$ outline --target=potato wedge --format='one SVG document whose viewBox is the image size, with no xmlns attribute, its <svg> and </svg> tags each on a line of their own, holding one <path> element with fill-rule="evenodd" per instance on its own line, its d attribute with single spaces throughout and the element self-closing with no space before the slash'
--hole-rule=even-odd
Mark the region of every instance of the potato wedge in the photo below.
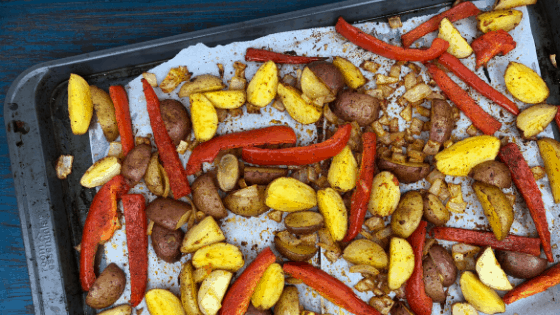
<svg viewBox="0 0 560 315">
<path fill-rule="evenodd" d="M 445 287 L 449 287 L 455 282 L 457 275 L 457 268 L 454 264 L 453 258 L 449 252 L 445 248 L 438 244 L 434 244 L 428 248 L 428 253 L 429 257 L 434 263 L 440 275 L 439 277 L 442 281 L 442 285 Z"/>
<path fill-rule="evenodd" d="M 220 270 L 215 270 L 203 281 L 198 292 L 198 302 L 201 312 L 205 315 L 216 315 L 222 306 L 221 304 L 233 275 L 231 272 Z"/>
<path fill-rule="evenodd" d="M 240 175 L 239 164 L 238 160 L 236 156 L 232 154 L 227 154 L 221 157 L 217 172 L 216 177 L 218 184 L 221 190 L 227 192 L 232 190 L 236 185 Z"/>
<path fill-rule="evenodd" d="M 243 90 L 224 90 L 220 91 L 203 92 L 204 96 L 217 108 L 224 109 L 233 109 L 238 108 L 245 104 L 246 100 L 246 92 Z"/>
<path fill-rule="evenodd" d="M 498 10 L 515 8 L 515 7 L 531 5 L 535 4 L 538 0 L 496 0 L 494 5 L 493 10 Z"/>
<path fill-rule="evenodd" d="M 284 275 L 282 267 L 277 263 L 272 263 L 265 271 L 254 290 L 251 300 L 252 304 L 258 309 L 263 310 L 269 309 L 277 303 L 284 289 Z"/>
<path fill-rule="evenodd" d="M 376 175 L 373 180 L 370 198 L 368 205 L 368 209 L 373 215 L 386 216 L 390 216 L 396 209 L 399 204 L 400 196 L 399 180 L 391 173 L 384 170 Z"/>
<path fill-rule="evenodd" d="M 317 205 L 317 197 L 314 189 L 307 185 L 293 178 L 287 177 L 281 177 L 271 182 L 266 189 L 265 196 L 265 204 L 272 209 L 282 211 L 289 212 L 305 210 L 309 209 Z"/>
<path fill-rule="evenodd" d="M 321 116 L 322 112 L 321 109 L 305 101 L 301 96 L 300 92 L 295 88 L 283 83 L 279 83 L 277 87 L 278 94 L 281 100 L 289 114 L 294 120 L 303 124 L 309 124 L 317 122 Z"/>
<path fill-rule="evenodd" d="M 278 82 L 278 69 L 275 63 L 270 60 L 261 65 L 249 83 L 247 90 L 247 100 L 249 103 L 258 107 L 263 107 L 267 105 L 276 97 Z"/>
<path fill-rule="evenodd" d="M 379 117 L 380 105 L 381 102 L 376 98 L 370 95 L 359 93 L 351 90 L 347 90 L 340 93 L 339 94 L 336 101 L 330 105 L 330 108 L 337 118 L 347 121 L 357 122 L 360 126 L 364 127 L 371 124 Z"/>
<path fill-rule="evenodd" d="M 477 315 L 479 314 L 477 310 L 474 307 L 468 303 L 462 302 L 464 303 L 454 303 L 452 306 L 452 315 Z"/>
<path fill-rule="evenodd" d="M 122 305 L 114 307 L 110 309 L 108 309 L 102 312 L 98 313 L 100 315 L 131 315 L 132 313 L 132 307 L 129 305 L 125 305 L 127 304 L 123 305 Z"/>
<path fill-rule="evenodd" d="M 478 23 L 477 26 L 479 30 L 485 33 L 492 31 L 503 30 L 508 32 L 516 27 L 520 22 L 523 16 L 523 12 L 516 10 L 496 10 L 482 13 L 477 16 Z"/>
<path fill-rule="evenodd" d="M 409 191 L 401 198 L 396 210 L 392 215 L 391 220 L 391 225 L 393 233 L 398 236 L 404 238 L 408 238 L 416 229 L 420 223 L 423 213 L 423 207 L 424 203 L 422 199 L 422 195 L 417 191 Z"/>
<path fill-rule="evenodd" d="M 222 201 L 215 183 L 213 173 L 204 173 L 196 178 L 196 179 L 192 184 L 192 200 L 196 208 L 208 215 L 212 216 L 217 219 L 221 219 L 227 216 L 228 213 Z"/>
<path fill-rule="evenodd" d="M 165 198 L 157 197 L 156 199 L 149 203 L 146 209 L 147 218 L 170 230 L 175 230 L 181 228 L 188 220 L 192 212 L 192 207 L 188 203 L 170 198 Z"/>
<path fill-rule="evenodd" d="M 476 275 L 470 271 L 466 271 L 461 275 L 460 284 L 461 290 L 466 301 L 471 304 L 474 308 L 483 313 L 492 314 L 505 312 L 505 304 L 497 293 L 480 281 Z"/>
<path fill-rule="evenodd" d="M 560 203 L 560 143 L 553 139 L 549 138 L 540 138 L 537 142 L 541 156 L 544 162 L 544 166 L 550 183 L 552 194 L 554 198 L 555 203 Z"/>
<path fill-rule="evenodd" d="M 115 140 L 119 135 L 114 106 L 109 94 L 103 90 L 95 86 L 90 86 L 90 90 L 92 99 L 93 106 L 99 123 L 101 126 L 104 135 L 107 141 L 111 142 Z"/>
<path fill-rule="evenodd" d="M 215 243 L 201 248 L 195 252 L 192 258 L 193 266 L 198 269 L 199 268 L 210 265 L 214 269 L 220 269 L 235 272 L 241 268 L 244 264 L 243 256 L 239 248 L 233 245 L 225 243 Z"/>
<path fill-rule="evenodd" d="M 150 289 L 145 295 L 146 304 L 149 312 L 152 315 L 186 315 L 179 298 L 169 291 L 164 289 Z"/>
<path fill-rule="evenodd" d="M 534 71 L 530 68 L 520 63 L 511 61 L 508 65 L 505 72 L 504 78 L 507 90 L 517 99 L 525 103 L 534 104 L 540 103 L 546 100 L 549 95 L 549 90 L 543 79 Z"/>
<path fill-rule="evenodd" d="M 398 180 L 402 183 L 413 183 L 418 181 L 424 178 L 429 174 L 430 170 L 430 165 L 426 163 L 408 162 L 399 162 L 386 157 L 380 157 L 377 163 L 380 170 L 388 171 L 394 174 Z"/>
<path fill-rule="evenodd" d="M 484 212 L 497 239 L 501 241 L 501 240 L 505 239 L 508 234 L 514 219 L 513 208 L 506 196 L 500 188 L 480 182 L 475 182 L 473 185 L 473 189 L 483 208 Z"/>
<path fill-rule="evenodd" d="M 466 40 L 462 36 L 461 34 L 447 18 L 443 18 L 440 23 L 438 38 L 443 39 L 449 42 L 449 47 L 446 51 L 457 58 L 464 58 L 470 56 L 473 52 L 473 50 Z"/>
<path fill-rule="evenodd" d="M 150 235 L 152 246 L 157 257 L 169 263 L 174 263 L 178 261 L 181 257 L 180 247 L 185 234 L 182 229 L 172 230 L 167 229 L 155 223 L 152 227 L 151 233 Z"/>
<path fill-rule="evenodd" d="M 86 133 L 89 127 L 91 119 L 93 115 L 93 103 L 89 84 L 80 76 L 76 74 L 71 74 L 68 83 L 68 109 L 72 132 L 76 135 L 81 135 Z"/>
<path fill-rule="evenodd" d="M 333 63 L 339 70 L 342 74 L 344 78 L 346 85 L 353 89 L 356 89 L 365 84 L 367 81 L 361 72 L 361 70 L 348 60 L 342 57 L 337 56 L 333 58 Z"/>
<path fill-rule="evenodd" d="M 388 285 L 391 290 L 395 290 L 401 287 L 410 277 L 414 269 L 414 260 L 415 256 L 411 246 L 406 240 L 398 237 L 393 237 L 390 242 L 389 251 Z"/>
<path fill-rule="evenodd" d="M 301 211 L 299 212 L 295 212 L 288 214 L 284 220 L 285 225 L 287 230 L 292 233 L 298 235 L 304 235 L 316 232 L 324 226 L 325 222 L 324 216 L 317 212 L 311 211 Z M 317 196 L 319 204 L 321 203 L 319 196 Z"/>
<path fill-rule="evenodd" d="M 359 265 L 370 265 L 378 269 L 385 269 L 388 264 L 388 257 L 382 247 L 376 243 L 372 241 L 364 239 L 359 239 L 352 242 L 344 249 L 343 254 L 343 258 L 349 262 Z"/>
<path fill-rule="evenodd" d="M 110 263 L 103 271 L 95 281 L 88 292 L 85 300 L 86 304 L 96 309 L 100 309 L 108 307 L 117 301 L 124 291 L 126 282 L 126 276 L 122 269 L 114 263 Z"/>
<path fill-rule="evenodd" d="M 314 62 L 307 65 L 307 68 L 311 70 L 316 77 L 324 84 L 328 87 L 332 95 L 336 96 L 340 90 L 344 87 L 345 84 L 344 77 L 338 68 L 329 62 L 323 61 L 317 61 L 319 62 Z"/>
<path fill-rule="evenodd" d="M 274 315 L 300 315 L 301 309 L 299 298 L 299 293 L 297 287 L 293 286 L 285 286 L 280 298 L 274 308 Z"/>
<path fill-rule="evenodd" d="M 485 135 L 480 136 L 470 137 L 455 143 L 454 144 L 435 155 L 436 165 L 437 169 L 445 175 L 460 176 L 467 176 L 473 167 L 483 162 L 496 159 L 500 146 L 500 140 L 496 137 Z"/>
<path fill-rule="evenodd" d="M 546 104 L 538 104 L 530 107 L 524 110 L 517 116 L 516 123 L 518 128 L 523 131 L 523 135 L 526 139 L 537 135 L 545 129 L 554 119 L 556 115 L 557 111 L 557 106 L 550 105 Z"/>
<path fill-rule="evenodd" d="M 429 222 L 435 225 L 439 226 L 443 225 L 449 221 L 450 217 L 450 213 L 448 209 L 444 206 L 439 197 L 431 193 L 428 192 L 423 195 L 423 204 L 424 218 Z"/>
<path fill-rule="evenodd" d="M 341 241 L 344 237 L 346 235 L 348 223 L 347 216 L 347 210 L 340 194 L 330 187 L 317 192 L 318 207 L 325 220 L 325 224 L 335 241 Z"/>
<path fill-rule="evenodd" d="M 266 187 L 264 186 L 253 185 L 251 186 L 234 191 L 228 194 L 223 200 L 225 207 L 235 214 L 241 215 L 247 217 L 258 216 L 270 209 L 265 203 L 265 195 Z"/>
<path fill-rule="evenodd" d="M 341 191 L 345 192 L 350 190 L 354 188 L 356 184 L 358 166 L 356 161 L 349 146 L 347 146 L 333 158 L 332 162 L 328 171 L 327 179 L 332 188 Z"/>
<path fill-rule="evenodd" d="M 190 94 L 190 100 L 192 123 L 196 139 L 200 142 L 208 141 L 213 138 L 217 130 L 218 124 L 218 118 L 216 110 L 211 102 L 202 94 L 198 93 Z"/>
<path fill-rule="evenodd" d="M 187 260 L 183 265 L 179 276 L 180 282 L 181 303 L 182 303 L 184 309 L 188 315 L 200 315 L 202 314 L 199 308 L 198 301 L 198 287 L 193 276 L 194 269 L 191 262 Z"/>
<path fill-rule="evenodd" d="M 119 161 L 116 157 L 106 157 L 99 160 L 89 167 L 80 180 L 80 184 L 85 187 L 90 188 L 103 185 L 112 179 L 116 175 L 120 174 L 121 170 L 121 165 Z"/>
<path fill-rule="evenodd" d="M 211 91 L 215 91 L 223 89 L 225 85 L 219 77 L 213 75 L 207 74 L 195 76 L 189 81 L 182 85 L 178 94 L 179 98 L 188 97 L 192 94 L 197 93 L 202 93 Z"/>
<path fill-rule="evenodd" d="M 331 91 L 313 72 L 309 67 L 305 67 L 302 72 L 301 79 L 301 87 L 303 94 L 307 95 L 309 98 L 314 99 L 322 97 L 328 98 L 334 100 L 335 96 Z"/>
<path fill-rule="evenodd" d="M 216 222 L 212 216 L 207 216 L 195 226 L 189 229 L 184 238 L 181 248 L 181 252 L 186 253 L 191 253 L 205 246 L 220 242 L 225 240 L 225 237 L 221 229 Z"/>
<path fill-rule="evenodd" d="M 426 293 L 434 302 L 439 303 L 444 303 L 446 299 L 446 294 L 445 290 L 443 286 L 442 276 L 437 268 L 434 261 L 429 257 L 425 257 L 422 263 L 423 271 L 423 280 Z"/>
<path fill-rule="evenodd" d="M 479 277 L 482 283 L 493 289 L 498 290 L 510 290 L 514 288 L 509 281 L 504 271 L 501 267 L 497 260 L 491 247 L 487 247 L 480 256 L 477 260 L 476 265 L 476 270 Z"/>
<path fill-rule="evenodd" d="M 165 170 L 159 162 L 158 156 L 158 152 L 152 153 L 148 167 L 144 176 L 144 180 L 148 189 L 156 196 L 161 196 L 165 198 L 169 195 L 170 189 L 169 179 Z"/>
<path fill-rule="evenodd" d="M 503 163 L 495 160 L 491 160 L 479 164 L 474 167 L 469 174 L 474 180 L 482 182 L 487 184 L 496 186 L 502 188 L 507 188 L 511 186 L 511 175 L 509 170 L 507 166 Z"/>
</svg>

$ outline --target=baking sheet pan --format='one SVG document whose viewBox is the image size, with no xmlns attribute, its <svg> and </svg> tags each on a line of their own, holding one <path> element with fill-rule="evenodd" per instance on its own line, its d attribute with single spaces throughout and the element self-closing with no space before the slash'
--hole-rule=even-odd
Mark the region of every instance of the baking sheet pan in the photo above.
<svg viewBox="0 0 560 315">
<path fill-rule="evenodd" d="M 14 82 L 7 95 L 5 107 L 6 127 L 22 225 L 34 302 L 35 313 L 92 313 L 91 309 L 84 305 L 84 296 L 79 287 L 77 268 L 77 256 L 72 246 L 79 243 L 85 215 L 94 194 L 94 190 L 84 189 L 78 185 L 80 176 L 92 162 L 89 139 L 71 135 L 67 120 L 66 99 L 67 78 L 72 71 L 83 76 L 91 83 L 106 89 L 111 84 L 124 84 L 163 59 L 171 58 L 182 48 L 201 42 L 209 46 L 253 39 L 265 35 L 290 30 L 333 25 L 340 14 L 350 21 L 362 21 L 403 12 L 403 19 L 418 15 L 417 9 L 428 8 L 421 13 L 435 13 L 444 1 L 399 1 L 349 1 L 238 24 L 215 28 L 173 37 L 65 59 L 38 65 L 26 71 Z M 536 51 L 554 51 L 558 41 L 548 34 L 557 34 L 557 29 L 550 29 L 549 14 L 558 8 L 558 2 L 542 0 L 538 3 L 539 9 L 531 18 L 539 19 L 534 30 L 540 38 L 555 39 L 541 44 Z M 542 294 L 525 300 L 524 306 L 539 314 L 555 314 L 555 298 L 557 289 L 551 289 L 549 297 Z M 73 154 L 76 159 L 73 175 L 66 181 L 59 181 L 54 174 L 54 164 L 60 154 Z M 540 66 L 548 83 L 553 80 L 557 72 L 541 62 Z M 551 86 L 551 99 L 558 99 L 557 89 Z"/>
</svg>

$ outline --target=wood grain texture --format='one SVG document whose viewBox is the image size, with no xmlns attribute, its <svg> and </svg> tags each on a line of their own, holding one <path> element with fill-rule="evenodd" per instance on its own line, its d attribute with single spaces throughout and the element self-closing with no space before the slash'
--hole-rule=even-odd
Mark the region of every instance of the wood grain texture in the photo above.
<svg viewBox="0 0 560 315">
<path fill-rule="evenodd" d="M 0 3 L 0 77 L 0 105 L 4 105 L 5 96 L 10 85 L 18 75 L 26 69 L 38 63 L 75 55 L 178 34 L 211 27 L 254 19 L 340 1 L 334 0 L 298 0 L 276 1 L 257 0 L 239 1 L 194 0 L 187 3 L 180 1 L 65 1 L 55 1 L 28 0 L 26 1 L 4 1 Z M 9 158 L 5 129 L 0 127 L 0 300 L 0 314 L 33 314 L 33 309 L 27 267 Z M 0 113 L 0 120 L 4 126 L 3 109 Z"/>
</svg>

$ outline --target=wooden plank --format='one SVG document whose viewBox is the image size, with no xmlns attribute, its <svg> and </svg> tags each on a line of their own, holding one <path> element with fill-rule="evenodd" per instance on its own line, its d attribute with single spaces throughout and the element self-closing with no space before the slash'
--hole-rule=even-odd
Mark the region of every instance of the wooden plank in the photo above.
<svg viewBox="0 0 560 315">
<path fill-rule="evenodd" d="M 0 2 L 0 77 L 0 104 L 4 104 L 5 96 L 10 85 L 17 76 L 26 69 L 38 63 L 70 56 L 183 33 L 191 31 L 273 15 L 330 3 L 339 2 L 335 0 L 295 0 L 279 1 L 247 0 L 219 1 L 215 0 L 177 1 L 112 1 L 108 2 L 88 1 L 69 1 L 22 0 Z M 0 314 L 32 314 L 33 310 L 25 256 L 6 140 L 6 130 L 0 127 L 0 297 L 3 301 L 0 307 Z M 0 121 L 4 124 L 3 109 L 0 113 Z"/>
</svg>

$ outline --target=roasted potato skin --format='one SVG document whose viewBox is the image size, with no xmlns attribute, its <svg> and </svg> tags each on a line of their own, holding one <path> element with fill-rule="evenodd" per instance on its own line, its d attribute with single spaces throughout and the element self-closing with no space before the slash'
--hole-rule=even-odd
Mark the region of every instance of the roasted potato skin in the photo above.
<svg viewBox="0 0 560 315">
<path fill-rule="evenodd" d="M 435 225 L 440 226 L 445 224 L 450 218 L 450 211 L 446 208 L 438 197 L 432 193 L 426 192 L 423 196 L 423 202 L 424 218 L 429 222 Z"/>
<path fill-rule="evenodd" d="M 130 187 L 134 187 L 143 177 L 146 173 L 151 156 L 151 146 L 146 144 L 142 144 L 137 146 L 129 152 L 124 161 L 122 166 L 121 173 L 127 180 Z"/>
<path fill-rule="evenodd" d="M 260 167 L 245 166 L 244 171 L 244 179 L 248 185 L 267 185 L 275 179 L 281 177 L 285 177 L 288 173 L 288 169 L 284 168 Z"/>
<path fill-rule="evenodd" d="M 111 262 L 103 271 L 96 280 L 92 286 L 86 297 L 86 303 L 93 308 L 98 309 L 105 308 L 115 303 L 122 294 L 125 288 L 126 280 L 126 276 L 122 270 L 115 264 Z"/>
<path fill-rule="evenodd" d="M 445 302 L 446 296 L 443 286 L 443 282 L 441 280 L 438 269 L 433 260 L 429 257 L 424 259 L 422 264 L 423 268 L 423 282 L 424 280 L 426 294 L 432 298 L 433 302 L 441 303 Z"/>
<path fill-rule="evenodd" d="M 544 137 L 537 141 L 540 153 L 543 160 L 545 169 L 550 183 L 552 194 L 554 198 L 555 203 L 560 203 L 560 143 L 553 139 Z"/>
<path fill-rule="evenodd" d="M 339 69 L 330 62 L 322 61 L 317 61 L 306 65 L 331 91 L 335 95 L 343 88 L 345 83 L 344 78 L 342 74 Z"/>
<path fill-rule="evenodd" d="M 487 184 L 496 186 L 500 188 L 507 188 L 511 186 L 511 176 L 510 172 L 508 168 L 505 164 L 495 160 L 491 160 L 479 164 L 474 167 L 469 174 L 473 179 Z"/>
<path fill-rule="evenodd" d="M 441 275 L 443 276 L 443 286 L 447 287 L 453 284 L 457 277 L 457 268 L 454 263 L 453 259 L 447 250 L 440 245 L 436 244 L 431 246 L 428 252 L 430 257 L 434 262 Z"/>
<path fill-rule="evenodd" d="M 302 244 L 294 245 L 289 243 L 283 240 L 277 235 L 274 239 L 275 248 L 280 254 L 292 261 L 306 261 L 310 259 L 315 256 L 319 249 L 310 245 L 301 243 Z"/>
<path fill-rule="evenodd" d="M 425 163 L 414 163 L 410 162 L 404 163 L 400 163 L 393 161 L 389 158 L 383 157 L 379 157 L 377 164 L 380 170 L 385 171 L 389 171 L 394 174 L 401 183 L 413 183 L 418 181 L 424 178 L 429 174 L 430 170 L 430 165 Z"/>
<path fill-rule="evenodd" d="M 403 238 L 408 238 L 416 229 L 420 223 L 423 213 L 423 206 L 422 195 L 417 191 L 409 191 L 402 196 L 396 211 L 392 214 L 391 221 L 391 226 L 394 234 Z"/>
<path fill-rule="evenodd" d="M 379 104 L 379 100 L 369 95 L 357 93 L 353 91 L 348 90 L 339 94 L 336 100 L 331 107 L 332 112 L 338 117 L 346 121 L 356 121 L 359 125 L 363 127 L 372 123 L 378 118 L 380 105 Z"/>
<path fill-rule="evenodd" d="M 499 251 L 495 251 L 496 257 L 502 268 L 507 274 L 516 278 L 529 279 L 541 274 L 546 268 L 548 263 L 546 259 L 528 254 L 508 251 Z"/>
<path fill-rule="evenodd" d="M 110 142 L 114 141 L 119 135 L 114 106 L 112 101 L 108 93 L 101 89 L 95 86 L 90 86 L 91 95 L 93 104 L 98 121 L 100 124 L 104 134 L 105 138 Z"/>
<path fill-rule="evenodd" d="M 193 202 L 196 208 L 213 217 L 216 219 L 221 219 L 227 216 L 227 211 L 218 193 L 218 189 L 214 181 L 213 175 L 210 173 L 205 173 L 197 178 L 192 185 Z"/>
<path fill-rule="evenodd" d="M 188 135 L 190 135 L 192 128 L 191 121 L 188 113 L 184 105 L 180 102 L 176 100 L 170 99 L 167 99 L 160 101 L 160 109 L 161 115 L 167 131 L 175 146 L 179 145 L 180 141 L 186 139 Z"/>
<path fill-rule="evenodd" d="M 299 235 L 304 235 L 316 232 L 324 226 L 324 220 L 323 216 L 319 213 L 312 211 L 301 211 L 297 212 L 289 213 L 284 219 L 284 223 L 288 231 L 294 234 Z"/>
<path fill-rule="evenodd" d="M 248 187 L 231 192 L 223 199 L 223 203 L 227 209 L 236 214 L 247 217 L 258 216 L 270 209 L 265 203 L 265 193 L 266 187 L 264 186 L 253 185 Z"/>
<path fill-rule="evenodd" d="M 488 220 L 496 238 L 501 241 L 507 237 L 514 219 L 513 207 L 501 189 L 495 186 L 486 184 L 479 182 L 474 182 L 472 186 L 476 194 L 477 198 L 483 207 L 484 213 Z"/>
<path fill-rule="evenodd" d="M 447 101 L 439 99 L 432 100 L 431 112 L 431 116 L 430 120 L 431 122 L 429 135 L 429 139 L 439 143 L 443 143 L 450 139 L 451 133 L 455 126 L 455 122 L 453 118 L 453 112 L 451 107 Z"/>
<path fill-rule="evenodd" d="M 146 211 L 147 217 L 151 220 L 167 229 L 174 230 L 178 228 L 177 225 L 182 216 L 188 211 L 192 211 L 192 207 L 187 203 L 169 198 L 164 198 L 158 197 L 153 201 L 146 206 Z"/>
<path fill-rule="evenodd" d="M 163 260 L 169 263 L 173 263 L 177 262 L 180 258 L 181 254 L 180 249 L 184 235 L 185 234 L 181 229 L 173 230 L 169 230 L 157 224 L 154 224 L 152 231 L 151 237 L 152 241 L 152 245 L 157 256 Z"/>
</svg>

